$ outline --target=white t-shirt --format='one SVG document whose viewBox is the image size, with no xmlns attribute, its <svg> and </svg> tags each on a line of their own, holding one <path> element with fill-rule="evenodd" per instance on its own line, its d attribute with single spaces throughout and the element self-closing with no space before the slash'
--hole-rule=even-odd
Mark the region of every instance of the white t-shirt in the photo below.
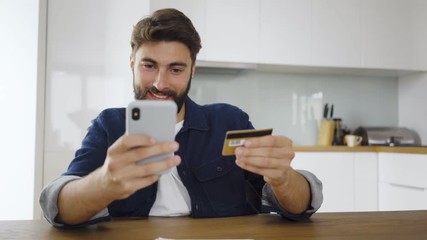
<svg viewBox="0 0 427 240">
<path fill-rule="evenodd" d="M 180 178 L 175 166 L 170 172 L 161 176 L 158 182 L 158 187 L 157 192 L 156 199 L 149 213 L 149 216 L 182 216 L 189 215 L 191 210 L 191 201 L 187 190 Z M 175 129 L 175 133 L 176 135 L 183 126 L 183 120 L 182 122 L 177 123 Z"/>
</svg>

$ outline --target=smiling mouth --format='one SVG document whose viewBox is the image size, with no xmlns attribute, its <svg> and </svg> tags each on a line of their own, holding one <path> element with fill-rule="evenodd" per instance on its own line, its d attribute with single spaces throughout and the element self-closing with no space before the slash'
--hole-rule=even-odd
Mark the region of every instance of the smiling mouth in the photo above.
<svg viewBox="0 0 427 240">
<path fill-rule="evenodd" d="M 174 92 L 169 90 L 161 91 L 160 91 L 156 88 L 154 86 L 149 89 L 148 90 L 148 91 L 152 97 L 156 98 L 154 99 L 164 100 L 173 99 L 174 97 Z"/>
<path fill-rule="evenodd" d="M 167 99 L 168 97 L 168 95 L 161 95 L 154 93 L 151 91 L 150 92 L 155 98 L 162 99 Z"/>
</svg>

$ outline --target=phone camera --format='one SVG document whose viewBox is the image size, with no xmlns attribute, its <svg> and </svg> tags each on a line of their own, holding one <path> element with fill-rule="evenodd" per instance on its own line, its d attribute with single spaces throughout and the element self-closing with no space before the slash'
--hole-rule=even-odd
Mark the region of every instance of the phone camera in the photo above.
<svg viewBox="0 0 427 240">
<path fill-rule="evenodd" d="M 133 108 L 131 114 L 132 112 L 132 119 L 135 120 L 139 120 L 140 116 L 140 109 L 138 108 Z"/>
</svg>

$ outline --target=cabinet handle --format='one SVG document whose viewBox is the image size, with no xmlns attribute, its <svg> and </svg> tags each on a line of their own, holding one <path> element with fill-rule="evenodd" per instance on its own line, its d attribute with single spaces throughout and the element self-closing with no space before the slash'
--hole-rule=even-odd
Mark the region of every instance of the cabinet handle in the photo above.
<svg viewBox="0 0 427 240">
<path fill-rule="evenodd" d="M 420 187 L 410 186 L 401 184 L 389 183 L 392 186 L 403 188 L 407 188 L 419 191 L 424 191 L 427 189 Z"/>
</svg>

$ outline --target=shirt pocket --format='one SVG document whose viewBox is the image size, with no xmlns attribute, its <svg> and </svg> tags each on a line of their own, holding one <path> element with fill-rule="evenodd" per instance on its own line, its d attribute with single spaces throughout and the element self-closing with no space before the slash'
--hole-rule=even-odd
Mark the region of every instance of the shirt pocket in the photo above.
<svg viewBox="0 0 427 240">
<path fill-rule="evenodd" d="M 235 211 L 244 207 L 246 203 L 245 186 L 244 171 L 235 164 L 235 157 L 222 157 L 217 158 L 202 165 L 195 170 L 194 174 L 204 194 L 215 211 L 220 215 Z"/>
</svg>

